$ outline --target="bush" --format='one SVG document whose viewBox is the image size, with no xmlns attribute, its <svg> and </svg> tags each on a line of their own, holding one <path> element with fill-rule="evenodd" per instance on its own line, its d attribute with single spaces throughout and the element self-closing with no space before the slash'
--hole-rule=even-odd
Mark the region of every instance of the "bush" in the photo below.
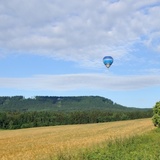
<svg viewBox="0 0 160 160">
<path fill-rule="evenodd" d="M 160 129 L 160 101 L 156 103 L 153 109 L 153 110 L 154 116 L 153 114 L 152 120 L 155 126 L 158 126 Z"/>
</svg>

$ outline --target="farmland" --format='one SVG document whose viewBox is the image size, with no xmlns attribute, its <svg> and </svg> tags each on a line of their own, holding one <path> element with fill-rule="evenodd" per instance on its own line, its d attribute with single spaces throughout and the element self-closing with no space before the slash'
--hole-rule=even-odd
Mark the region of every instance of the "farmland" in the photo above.
<svg viewBox="0 0 160 160">
<path fill-rule="evenodd" d="M 100 123 L 91 124 L 71 125 L 65 125 L 49 127 L 41 127 L 25 129 L 13 130 L 0 130 L 0 147 L 1 149 L 0 156 L 2 160 L 25 160 L 54 159 L 57 155 L 66 154 L 70 155 L 75 154 L 84 149 L 88 148 L 92 149 L 99 145 L 103 144 L 105 142 L 120 138 L 120 139 L 124 139 L 130 137 L 138 135 L 142 135 L 142 134 L 154 129 L 151 119 L 140 119 L 136 120 L 132 120 L 114 122 Z"/>
</svg>

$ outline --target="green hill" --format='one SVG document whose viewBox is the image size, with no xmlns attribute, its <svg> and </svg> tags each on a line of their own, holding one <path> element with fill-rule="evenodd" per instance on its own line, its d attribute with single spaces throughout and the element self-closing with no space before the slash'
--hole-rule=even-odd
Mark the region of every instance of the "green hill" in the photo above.
<svg viewBox="0 0 160 160">
<path fill-rule="evenodd" d="M 143 118 L 147 118 L 152 116 L 152 109 L 145 109 L 126 107 L 115 103 L 111 100 L 103 97 L 95 96 L 82 96 L 72 97 L 74 96 L 67 97 L 45 96 L 37 96 L 33 98 L 25 98 L 22 96 L 15 96 L 11 97 L 0 97 L 0 129 L 15 129 L 35 127 L 46 126 L 62 125 L 71 124 L 81 124 L 94 123 L 124 120 Z"/>
<path fill-rule="evenodd" d="M 14 96 L 12 97 L 6 96 L 2 97 L 0 97 L 0 111 L 59 111 L 64 112 L 83 111 L 97 110 L 106 111 L 124 111 L 122 112 L 129 111 L 133 111 L 148 110 L 146 109 L 134 108 L 123 106 L 119 104 L 115 103 L 111 100 L 103 97 L 97 96 L 71 96 L 67 97 L 61 96 L 60 97 L 56 96 L 36 96 L 33 98 L 25 98 L 22 96 Z"/>
</svg>

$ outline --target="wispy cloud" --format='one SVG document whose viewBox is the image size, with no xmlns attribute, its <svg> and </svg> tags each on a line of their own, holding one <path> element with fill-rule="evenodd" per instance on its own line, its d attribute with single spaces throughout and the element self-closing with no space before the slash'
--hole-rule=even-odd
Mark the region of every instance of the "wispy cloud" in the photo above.
<svg viewBox="0 0 160 160">
<path fill-rule="evenodd" d="M 10 1 L 6 0 L 1 2 L 0 7 L 0 48 L 4 49 L 0 53 L 1 54 L 5 54 L 4 50 L 11 54 L 20 53 L 38 54 L 55 58 L 74 61 L 78 62 L 81 61 L 81 65 L 93 65 L 97 63 L 97 59 L 103 56 L 103 54 L 108 52 L 116 58 L 123 57 L 132 51 L 132 46 L 136 43 L 141 43 L 149 47 L 159 50 L 160 43 L 158 39 L 157 33 L 160 33 L 160 25 L 159 20 L 160 14 L 159 10 L 160 8 L 158 0 L 144 1 L 129 1 L 125 0 L 121 1 L 87 0 L 82 1 L 80 0 L 75 1 L 71 0 L 65 2 L 54 0 L 55 1 L 46 0 L 42 0 L 40 4 L 38 0 L 33 0 L 30 2 L 26 0 L 19 1 L 19 0 Z"/>
<path fill-rule="evenodd" d="M 66 91 L 82 89 L 86 89 L 113 90 L 135 90 L 149 87 L 154 86 L 160 86 L 160 80 L 159 82 L 160 77 L 159 75 L 153 76 L 155 75 L 141 76 L 140 75 L 134 76 L 118 76 L 102 74 L 67 74 L 65 75 L 38 75 L 33 77 L 23 78 L 0 78 L 0 88 L 11 88 L 25 90 L 29 90 L 60 91 Z"/>
</svg>

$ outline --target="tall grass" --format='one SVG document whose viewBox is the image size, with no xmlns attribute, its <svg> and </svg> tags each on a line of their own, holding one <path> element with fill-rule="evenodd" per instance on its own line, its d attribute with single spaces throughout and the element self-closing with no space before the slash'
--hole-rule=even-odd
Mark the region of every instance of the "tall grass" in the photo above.
<svg viewBox="0 0 160 160">
<path fill-rule="evenodd" d="M 156 129 L 156 130 L 151 131 L 148 133 L 141 135 L 134 136 L 126 139 L 115 139 L 108 142 L 103 143 L 103 145 L 99 146 L 94 149 L 87 149 L 84 151 L 79 151 L 79 153 L 70 155 L 64 154 L 59 155 L 56 159 L 59 160 L 160 160 L 160 129 Z"/>
</svg>

